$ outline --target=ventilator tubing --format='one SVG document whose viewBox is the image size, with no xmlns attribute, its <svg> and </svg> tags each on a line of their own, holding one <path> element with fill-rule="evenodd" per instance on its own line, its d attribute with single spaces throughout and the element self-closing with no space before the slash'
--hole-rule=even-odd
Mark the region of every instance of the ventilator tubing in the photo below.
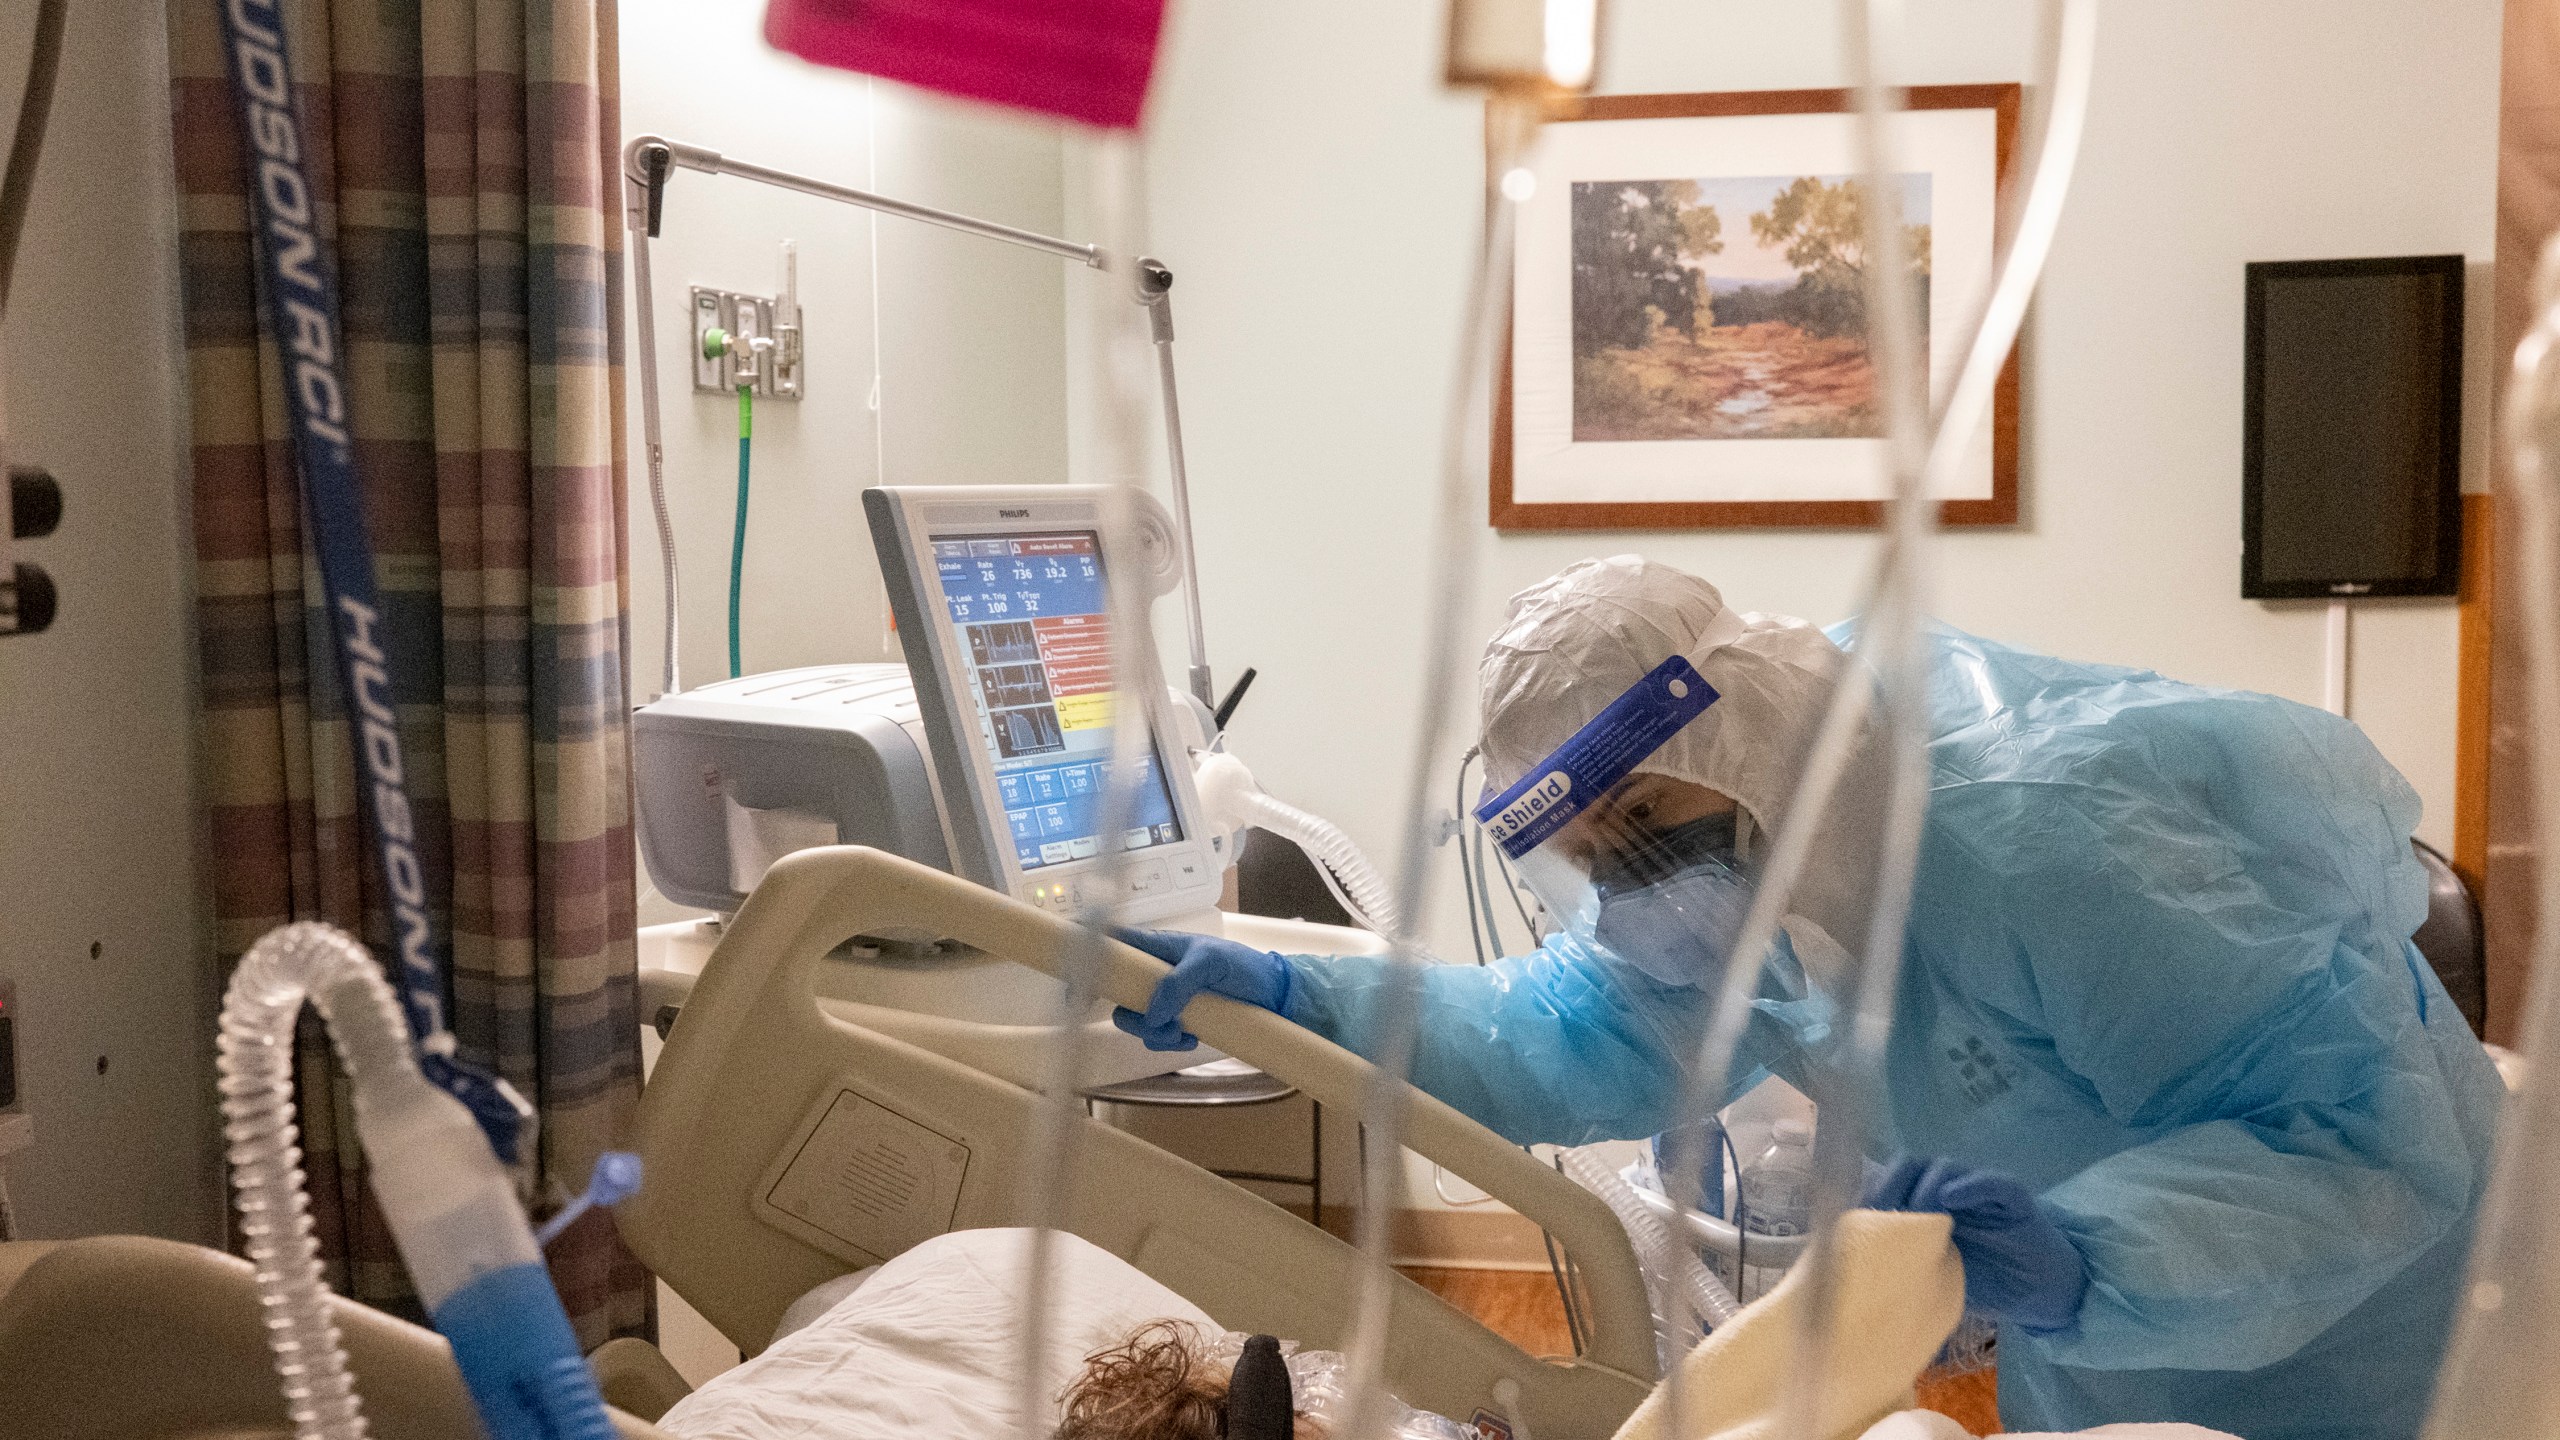
<svg viewBox="0 0 2560 1440">
<path fill-rule="evenodd" d="M 1680 1255 L 1660 1215 L 1642 1201 L 1628 1182 L 1593 1147 L 1562 1151 L 1561 1163 L 1566 1175 L 1601 1199 L 1619 1221 L 1634 1248 L 1653 1305 L 1658 1350 L 1665 1375 L 1684 1356 L 1696 1337 L 1683 1324 L 1674 1298 L 1686 1298 L 1686 1309 L 1710 1329 L 1720 1328 L 1735 1319 L 1740 1309 L 1732 1294 L 1701 1260 Z"/>
<path fill-rule="evenodd" d="M 320 1011 L 353 1084 L 358 1133 L 367 1154 L 374 1189 L 420 1298 L 451 1344 L 468 1389 L 493 1440 L 610 1440 L 614 1432 L 502 1166 L 465 1107 L 421 1076 L 395 996 L 366 949 L 333 927 L 303 922 L 271 931 L 243 957 L 228 987 L 219 1028 L 219 1087 L 241 1226 L 288 1411 L 298 1440 L 360 1440 L 367 1430 L 330 1311 L 308 1210 L 293 1107 L 294 1029 L 306 998 Z"/>
<path fill-rule="evenodd" d="M 1393 890 L 1349 837 L 1330 822 L 1264 793 L 1240 759 L 1222 752 L 1201 756 L 1194 775 L 1204 809 L 1214 824 L 1230 830 L 1251 826 L 1268 830 L 1295 843 L 1317 862 L 1320 874 L 1347 909 L 1381 935 L 1396 937 L 1402 926 Z"/>
</svg>

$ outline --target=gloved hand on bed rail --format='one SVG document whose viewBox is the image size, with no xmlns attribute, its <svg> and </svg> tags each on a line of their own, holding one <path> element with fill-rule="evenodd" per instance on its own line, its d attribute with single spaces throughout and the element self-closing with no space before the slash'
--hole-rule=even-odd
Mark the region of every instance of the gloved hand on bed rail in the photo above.
<svg viewBox="0 0 2560 1440">
<path fill-rule="evenodd" d="M 1206 991 L 1284 1014 L 1290 986 L 1291 969 L 1282 957 L 1221 938 L 1182 932 L 1116 928 L 1114 937 L 1176 968 L 1158 984 L 1143 1015 L 1126 1007 L 1115 1008 L 1113 1019 L 1118 1028 L 1141 1039 L 1150 1050 L 1178 1051 L 1196 1048 L 1198 1038 L 1180 1029 L 1180 1014 L 1193 998 Z"/>
<path fill-rule="evenodd" d="M 2044 1211 L 2022 1183 L 2007 1175 L 1948 1160 L 1904 1156 L 1880 1169 L 1871 1165 L 1863 1205 L 1869 1209 L 1947 1214 L 1953 1221 L 1952 1241 L 1963 1262 L 1967 1307 L 2001 1316 L 2032 1332 L 2051 1332 L 2071 1325 L 2087 1289 L 2086 1264 L 2070 1237 Z"/>
</svg>

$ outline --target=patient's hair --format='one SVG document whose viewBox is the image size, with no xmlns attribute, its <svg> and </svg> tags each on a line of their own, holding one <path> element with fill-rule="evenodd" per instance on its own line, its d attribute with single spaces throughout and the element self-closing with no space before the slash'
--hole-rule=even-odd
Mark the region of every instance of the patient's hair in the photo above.
<svg viewBox="0 0 2560 1440">
<path fill-rule="evenodd" d="M 1120 1344 L 1088 1357 L 1083 1374 L 1069 1387 L 1063 1399 L 1063 1417 L 1054 1440 L 1220 1440 L 1226 1433 L 1229 1372 L 1215 1361 L 1203 1358 L 1201 1338 L 1192 1326 L 1178 1321 L 1155 1321 L 1137 1330 Z M 1299 1414 L 1294 1429 L 1297 1440 L 1327 1440 L 1324 1433 L 1307 1415 Z"/>
</svg>

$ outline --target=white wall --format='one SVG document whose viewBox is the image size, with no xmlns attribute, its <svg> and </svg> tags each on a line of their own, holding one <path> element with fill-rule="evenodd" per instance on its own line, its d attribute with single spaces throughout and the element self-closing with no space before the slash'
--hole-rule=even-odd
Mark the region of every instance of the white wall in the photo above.
<svg viewBox="0 0 2560 1440">
<path fill-rule="evenodd" d="M 897 659 L 859 492 L 872 484 L 1060 482 L 1066 478 L 1065 319 L 1070 266 L 1050 256 L 886 216 L 739 180 L 679 171 L 669 187 L 661 236 L 652 247 L 667 496 L 680 551 L 683 683 L 694 686 L 726 675 L 726 602 L 736 480 L 736 401 L 691 391 L 689 289 L 697 284 L 770 295 L 778 288 L 780 241 L 796 239 L 807 345 L 806 400 L 757 404 L 740 646 L 746 672 L 846 661 Z M 749 161 L 1052 234 L 1061 226 L 1062 165 L 1054 128 L 798 61 L 764 45 L 761 0 L 623 0 L 620 24 L 624 139 L 651 132 Z M 631 582 L 635 700 L 658 693 L 663 631 L 660 550 L 648 502 L 634 324 L 626 390 L 631 452 Z M 644 924 L 689 914 L 643 889 Z"/>
<path fill-rule="evenodd" d="M 1940 548 L 1939 611 L 1952 623 L 2031 647 L 2319 702 L 2321 608 L 2238 599 L 2241 279 L 2247 260 L 2436 251 L 2472 256 L 2473 319 L 2485 322 L 2492 241 L 2499 19 L 2498 0 L 2148 0 L 2104 7 L 2097 92 L 2077 184 L 2025 343 L 2021 525 L 1950 535 Z M 1444 7 L 1435 0 L 1312 0 L 1269 6 L 1209 1 L 1176 7 L 1150 113 L 1151 247 L 1177 271 L 1186 430 L 1211 647 L 1222 684 L 1248 664 L 1262 672 L 1231 736 L 1270 789 L 1339 821 L 1376 856 L 1392 855 L 1400 832 L 1420 686 L 1431 499 L 1481 177 L 1481 107 L 1437 84 Z M 1506 595 L 1582 556 L 1638 550 L 1710 577 L 1739 605 L 1829 621 L 1848 613 L 1871 559 L 1871 537 L 1810 531 L 1491 534 L 1480 522 L 1485 578 L 1464 632 L 1490 634 Z M 1834 6 L 1731 0 L 1619 0 L 1611 14 L 1603 88 L 1629 94 L 1840 85 Z M 2359 610 L 2351 710 L 2425 799 L 2424 838 L 2450 846 L 2457 630 L 2451 601 L 2371 602 Z M 2029 79 L 2033 7 L 2025 0 L 1932 0 L 1915 6 L 1899 77 L 1911 84 Z M 2485 488 L 2487 328 L 2474 324 L 2466 449 L 2473 488 Z M 1443 864 L 1431 935 L 1444 956 L 1469 953 L 1454 865 Z M 1474 730 L 1471 662 L 1457 736 L 1441 749 L 1433 794 Z M 1287 1164 L 1292 1140 L 1277 1121 L 1254 1144 L 1253 1163 Z M 1437 1209 L 1424 1170 L 1408 1169 L 1408 1202 Z"/>
<path fill-rule="evenodd" d="M 127 1232 L 215 1242 L 221 1233 L 210 1045 L 214 983 L 198 890 L 188 509 L 163 6 L 153 0 L 97 0 L 72 7 L 59 86 L 1 343 L 15 460 L 49 466 L 66 491 L 65 515 L 56 537 L 23 545 L 18 558 L 47 568 L 62 593 L 61 617 L 48 633 L 0 640 L 0 977 L 17 983 L 20 1093 L 35 1122 L 35 1147 L 4 1162 L 28 1237 Z M 0 20 L 0 116 L 15 116 L 34 7 L 26 4 Z"/>
<path fill-rule="evenodd" d="M 726 675 L 726 598 L 736 476 L 736 400 L 691 391 L 689 289 L 696 284 L 769 295 L 778 288 L 780 240 L 799 242 L 808 399 L 757 405 L 741 652 L 748 673 L 822 663 L 896 658 L 859 491 L 873 484 L 1058 482 L 1066 478 L 1065 261 L 731 178 L 679 171 L 668 191 L 661 237 L 652 247 L 667 496 L 680 548 L 683 683 L 692 686 Z M 1053 128 L 803 63 L 765 46 L 760 34 L 763 0 L 622 0 L 619 22 L 623 137 L 654 133 L 764 165 L 1051 234 L 1061 226 L 1062 160 Z M 647 493 L 635 324 L 626 390 L 631 469 L 631 586 L 635 700 L 659 692 L 662 564 Z M 668 1352 L 695 1384 L 737 1360 L 736 1350 L 662 1286 Z M 640 919 L 646 925 L 693 914 L 644 887 Z"/>
<path fill-rule="evenodd" d="M 1305 0 L 1286 6 L 1198 0 L 1174 7 L 1149 121 L 1150 248 L 1175 268 L 1185 414 L 1212 648 L 1222 682 L 1250 663 L 1263 674 L 1235 729 L 1235 743 L 1273 790 L 1339 820 L 1381 857 L 1398 837 L 1419 672 L 1429 503 L 1480 174 L 1480 108 L 1438 87 L 1439 0 Z M 2240 266 L 2252 258 L 2490 249 L 2497 30 L 2496 0 L 2265 0 L 2246 7 L 2154 0 L 2107 9 L 2099 93 L 2079 186 L 2028 338 L 2023 524 L 1947 540 L 1940 608 L 1952 622 L 2032 646 L 2317 700 L 2321 651 L 2318 610 L 2237 600 Z M 855 492 L 876 474 L 869 412 L 869 222 L 818 203 L 689 175 L 677 179 L 658 256 L 670 482 L 685 543 L 689 677 L 718 674 L 733 455 L 732 404 L 685 389 L 680 325 L 686 284 L 767 285 L 775 239 L 801 238 L 813 400 L 761 412 L 746 651 L 750 669 L 880 655 L 879 600 Z M 1081 397 L 1088 279 L 1050 261 L 881 221 L 887 468 L 891 483 L 1060 478 L 1072 431 L 1078 478 L 1098 479 Z M 859 183 L 867 174 L 867 82 L 803 67 L 761 49 L 752 0 L 625 0 L 624 124 Z M 1092 236 L 1084 148 L 1038 126 L 881 87 L 879 187 L 1057 233 Z M 1839 84 L 1831 7 L 1718 0 L 1622 0 L 1613 13 L 1607 88 L 1628 93 Z M 1850 607 L 1872 540 L 1822 531 L 1488 537 L 1485 586 L 1465 630 L 1487 634 L 1507 593 L 1582 555 L 1638 548 L 1709 575 L 1743 605 L 1833 620 Z M 2455 618 L 2449 603 L 2372 604 L 2360 620 L 2355 710 L 2428 801 L 2424 835 L 2450 838 Z M 2023 79 L 2029 64 L 2025 0 L 1932 0 L 1918 15 L 1903 77 L 1917 83 Z M 635 469 L 635 663 L 655 677 L 656 570 Z M 1254 1163 L 1294 1167 L 1298 1119 L 1275 1112 L 1248 1137 Z M 1449 955 L 1466 949 L 1454 884 L 1443 883 L 1434 938 Z M 1157 612 L 1173 674 L 1179 617 Z"/>
<path fill-rule="evenodd" d="M 2238 599 L 2241 267 L 2250 259 L 2491 250 L 2499 8 L 2495 0 L 2152 0 L 2105 7 L 2094 112 L 2076 186 L 2026 342 L 2022 524 L 1949 536 L 1941 548 L 1940 611 L 1952 623 L 2032 647 L 2319 701 L 2322 651 L 2320 609 Z M 1377 854 L 1392 849 L 1414 723 L 1430 497 L 1481 168 L 1480 108 L 1436 84 L 1443 6 L 1423 0 L 1304 0 L 1296 5 L 1180 5 L 1151 111 L 1153 245 L 1178 272 L 1188 438 L 1212 647 L 1223 678 L 1249 663 L 1263 672 L 1234 729 L 1236 744 L 1271 788 L 1339 820 Z M 1581 556 L 1637 549 L 1711 577 L 1737 604 L 1831 621 L 1851 608 L 1873 541 L 1837 531 L 1687 532 L 1493 536 L 1469 635 L 1490 633 L 1505 595 Z M 1841 82 L 1832 7 L 1725 0 L 1632 0 L 1612 10 L 1605 88 L 1633 93 L 1831 86 Z M 2371 603 L 2359 614 L 2353 711 L 2426 799 L 2425 837 L 2450 841 L 2456 624 L 2451 601 Z M 2032 8 L 2022 0 L 1936 0 L 1916 6 L 1901 77 L 1915 84 L 2027 79 Z M 1437 937 L 1445 953 L 1465 953 L 1453 883 L 1443 885 Z M 2485 424 L 2473 424 L 2470 460 L 2485 457 Z"/>
<path fill-rule="evenodd" d="M 668 496 L 680 542 L 686 684 L 726 675 L 725 605 L 736 471 L 735 399 L 690 390 L 688 289 L 695 284 L 773 294 L 781 239 L 797 239 L 808 351 L 806 400 L 757 405 L 742 648 L 747 671 L 885 657 L 881 594 L 858 492 L 867 485 L 1055 481 L 1065 478 L 1064 321 L 1065 261 L 895 218 L 879 218 L 877 344 L 871 219 L 868 212 L 731 178 L 677 172 L 653 254 Z M 650 131 L 752 161 L 1049 233 L 1060 225 L 1061 164 L 1053 129 L 800 62 L 763 44 L 761 0 L 625 0 L 620 14 L 624 138 Z M 659 550 L 647 507 L 635 353 L 628 391 L 632 441 L 634 660 L 640 699 L 657 692 L 661 625 Z M 869 404 L 875 372 L 882 378 L 878 425 Z"/>
</svg>

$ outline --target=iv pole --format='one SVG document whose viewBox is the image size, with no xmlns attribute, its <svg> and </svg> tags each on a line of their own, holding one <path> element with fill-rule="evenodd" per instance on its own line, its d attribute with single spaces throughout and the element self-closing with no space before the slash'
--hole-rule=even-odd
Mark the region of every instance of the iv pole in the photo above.
<svg viewBox="0 0 2560 1440">
<path fill-rule="evenodd" d="M 727 175 L 1048 253 L 1096 269 L 1109 270 L 1108 258 L 1098 246 L 1075 242 L 726 157 L 717 151 L 644 134 L 627 143 L 623 154 L 625 222 L 630 238 L 638 326 L 643 433 L 651 501 L 662 552 L 665 628 L 662 693 L 678 693 L 677 644 L 678 634 L 677 567 L 672 528 L 665 502 L 654 317 L 648 243 L 660 233 L 666 184 L 677 167 L 712 175 Z M 1163 406 L 1172 500 L 1182 553 L 1184 602 L 1188 635 L 1190 692 L 1206 706 L 1216 706 L 1206 649 L 1175 381 L 1169 268 L 1143 255 L 1137 259 L 1134 298 L 1149 311 Z"/>
</svg>

